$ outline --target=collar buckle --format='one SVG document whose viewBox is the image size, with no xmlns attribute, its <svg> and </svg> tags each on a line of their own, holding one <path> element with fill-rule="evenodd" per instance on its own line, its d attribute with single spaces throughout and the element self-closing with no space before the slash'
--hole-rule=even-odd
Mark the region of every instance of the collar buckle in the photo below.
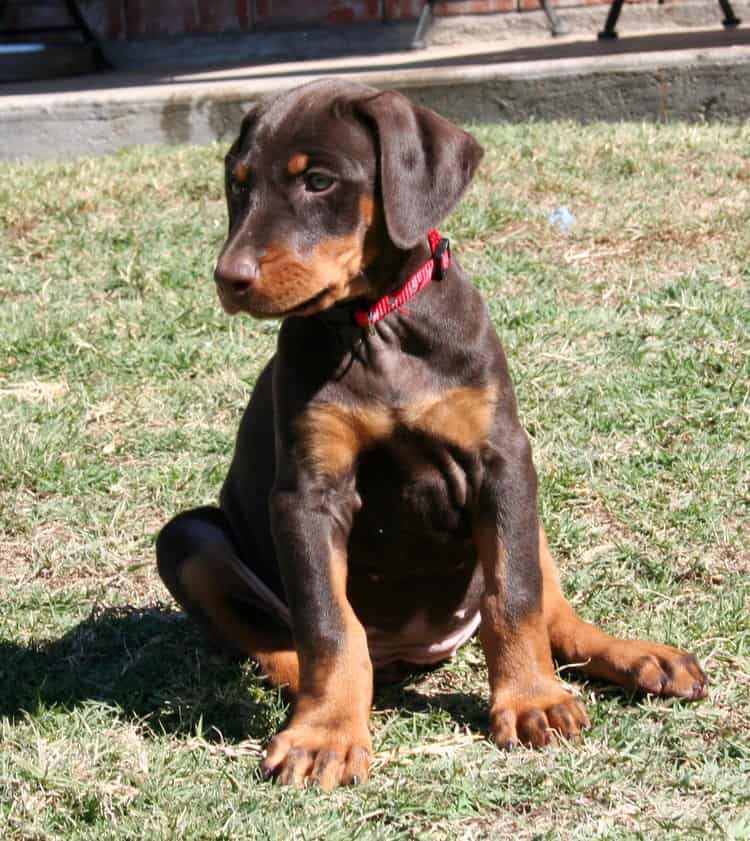
<svg viewBox="0 0 750 841">
<path fill-rule="evenodd" d="M 433 280 L 442 280 L 446 275 L 451 263 L 450 243 L 448 239 L 440 236 L 437 230 L 431 229 L 427 234 L 431 254 L 430 258 L 396 291 L 384 296 L 367 308 L 354 309 L 354 322 L 365 331 L 374 332 L 374 324 L 395 310 L 409 313 L 402 307 Z"/>
<path fill-rule="evenodd" d="M 433 252 L 432 257 L 434 262 L 433 273 L 433 280 L 441 281 L 445 278 L 451 261 L 451 256 L 450 243 L 449 238 L 441 237 Z"/>
</svg>

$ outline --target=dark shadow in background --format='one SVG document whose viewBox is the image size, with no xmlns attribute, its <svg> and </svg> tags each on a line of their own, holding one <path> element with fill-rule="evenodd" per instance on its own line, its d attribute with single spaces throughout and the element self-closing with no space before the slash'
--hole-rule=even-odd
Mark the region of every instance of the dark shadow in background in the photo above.
<svg viewBox="0 0 750 841">
<path fill-rule="evenodd" d="M 275 70 L 273 64 L 262 61 L 254 71 L 252 58 L 240 64 L 230 63 L 192 69 L 185 67 L 173 71 L 184 78 L 174 79 L 169 71 L 161 69 L 139 73 L 102 73 L 82 77 L 5 85 L 0 88 L 0 94 L 49 93 L 53 92 L 110 89 L 168 84 L 175 86 L 192 84 L 197 81 L 212 82 L 270 81 L 307 74 L 319 77 L 335 75 L 339 77 L 354 76 L 367 72 L 386 72 L 479 66 L 505 63 L 588 58 L 665 51 L 708 48 L 750 44 L 750 28 L 726 29 L 715 29 L 667 32 L 600 40 L 593 36 L 573 42 L 551 42 L 535 46 L 511 48 L 489 52 L 472 52 L 439 58 L 427 58 L 423 61 L 400 60 L 374 65 L 366 60 L 346 67 L 316 59 L 316 68 L 310 69 L 303 60 L 292 70 Z M 222 77 L 207 80 L 205 74 L 222 71 Z M 191 79 L 183 77 L 192 73 Z M 373 53 L 378 51 L 375 43 Z"/>
</svg>

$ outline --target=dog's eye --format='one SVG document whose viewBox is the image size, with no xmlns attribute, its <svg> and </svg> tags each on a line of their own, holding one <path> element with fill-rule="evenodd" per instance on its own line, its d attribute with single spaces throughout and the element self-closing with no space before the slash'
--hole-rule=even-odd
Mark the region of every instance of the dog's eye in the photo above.
<svg viewBox="0 0 750 841">
<path fill-rule="evenodd" d="M 322 192 L 328 189 L 334 184 L 335 180 L 333 177 L 321 172 L 308 172 L 305 177 L 305 187 L 310 192 Z"/>
<path fill-rule="evenodd" d="M 232 177 L 229 181 L 229 187 L 230 191 L 233 196 L 237 197 L 247 192 L 248 188 L 247 183 L 238 180 Z"/>
</svg>

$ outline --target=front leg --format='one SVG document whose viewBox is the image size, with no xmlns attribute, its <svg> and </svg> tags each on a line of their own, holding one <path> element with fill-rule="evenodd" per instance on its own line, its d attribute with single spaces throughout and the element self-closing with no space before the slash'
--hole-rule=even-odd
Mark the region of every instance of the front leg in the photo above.
<svg viewBox="0 0 750 841">
<path fill-rule="evenodd" d="M 373 689 L 373 675 L 364 628 L 356 617 L 346 595 L 347 564 L 346 543 L 355 497 L 353 487 L 347 492 L 327 481 L 302 476 L 278 482 L 271 500 L 273 534 L 292 617 L 294 636 L 300 667 L 299 691 L 291 718 L 284 729 L 270 743 L 261 769 L 267 777 L 274 776 L 283 784 L 303 785 L 307 778 L 318 782 L 323 789 L 364 781 L 368 776 L 371 752 L 368 722 Z"/>
<path fill-rule="evenodd" d="M 537 747 L 549 744 L 555 731 L 567 738 L 574 738 L 589 722 L 584 708 L 560 683 L 555 674 L 548 632 L 542 609 L 542 576 L 540 567 L 536 499 L 536 478 L 526 435 L 516 423 L 511 423 L 512 432 L 497 437 L 499 441 L 486 446 L 483 456 L 483 476 L 475 522 L 475 540 L 484 575 L 485 588 L 481 604 L 480 637 L 488 666 L 490 689 L 490 719 L 493 738 L 500 747 L 510 748 L 519 743 Z"/>
</svg>

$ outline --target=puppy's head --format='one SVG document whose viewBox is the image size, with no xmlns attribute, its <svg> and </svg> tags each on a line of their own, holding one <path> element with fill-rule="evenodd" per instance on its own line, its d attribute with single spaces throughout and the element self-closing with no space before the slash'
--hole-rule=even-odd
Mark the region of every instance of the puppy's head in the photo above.
<svg viewBox="0 0 750 841">
<path fill-rule="evenodd" d="M 225 183 L 229 215 L 229 233 L 217 262 L 215 278 L 222 303 L 227 312 L 246 311 L 259 318 L 315 314 L 347 299 L 377 294 L 370 279 L 384 248 L 410 250 L 455 206 L 474 173 L 483 151 L 471 136 L 429 110 L 418 107 L 399 94 L 339 80 L 323 80 L 286 93 L 253 109 L 244 119 L 239 136 L 227 154 Z"/>
</svg>

